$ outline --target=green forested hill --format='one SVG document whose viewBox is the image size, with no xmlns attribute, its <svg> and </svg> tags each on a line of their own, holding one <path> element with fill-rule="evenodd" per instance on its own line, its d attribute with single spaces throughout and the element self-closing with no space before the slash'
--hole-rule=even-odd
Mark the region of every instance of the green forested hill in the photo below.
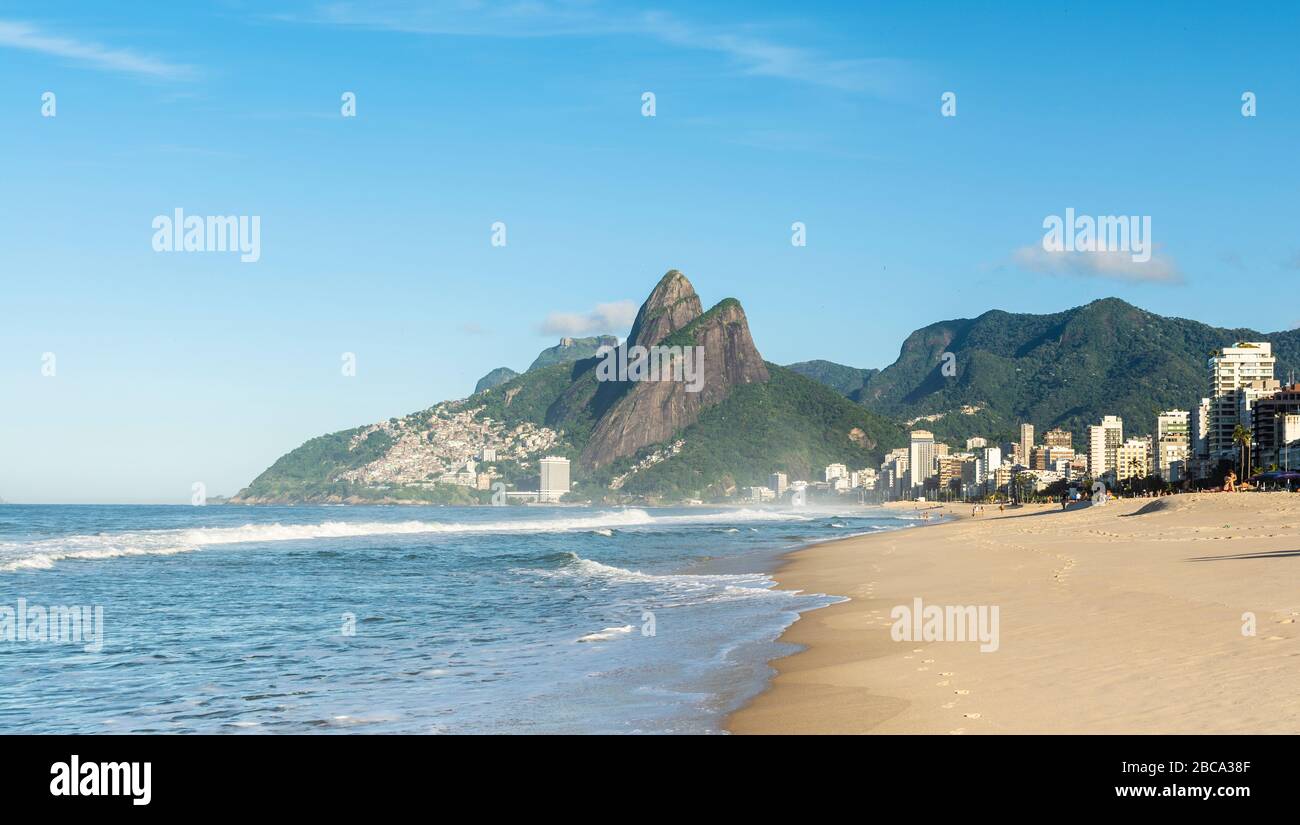
<svg viewBox="0 0 1300 825">
<path fill-rule="evenodd" d="M 720 496 L 727 487 L 765 486 L 771 471 L 785 471 L 791 479 L 819 480 L 825 465 L 839 462 L 855 469 L 878 466 L 885 451 L 906 444 L 906 434 L 899 425 L 874 414 L 823 385 L 786 368 L 768 362 L 770 381 L 737 387 L 728 399 L 705 412 L 697 423 L 680 433 L 684 443 L 679 453 L 630 477 L 624 488 L 624 492 L 678 498 L 708 498 Z"/>
<path fill-rule="evenodd" d="M 924 423 L 942 439 L 953 441 L 973 435 L 1011 438 L 1020 422 L 1031 422 L 1041 431 L 1056 425 L 1072 431 L 1079 447 L 1087 427 L 1108 413 L 1123 416 L 1126 433 L 1145 434 L 1154 429 L 1156 412 L 1169 408 L 1190 409 L 1209 391 L 1206 361 L 1212 351 L 1242 340 L 1272 341 L 1281 379 L 1300 365 L 1300 331 L 1266 334 L 1247 329 L 1222 329 L 1186 319 L 1159 316 L 1112 297 L 1049 316 L 990 311 L 976 318 L 939 322 L 916 331 L 904 342 L 898 359 L 850 396 L 881 415 L 904 420 L 941 413 L 944 417 Z M 941 368 L 945 351 L 956 355 L 956 376 L 944 377 Z M 980 410 L 970 416 L 959 412 L 963 406 Z"/>
<path fill-rule="evenodd" d="M 857 368 L 825 360 L 818 359 L 789 364 L 785 368 L 826 385 L 843 395 L 850 396 L 864 387 L 867 382 L 880 371 L 873 368 Z"/>
<path fill-rule="evenodd" d="M 770 472 L 785 471 L 792 478 L 816 479 L 827 464 L 841 462 L 855 469 L 877 465 L 886 450 L 906 444 L 907 421 L 935 432 L 940 439 L 954 444 L 971 435 L 1011 441 L 1020 422 L 1032 422 L 1040 433 L 1056 425 L 1071 430 L 1082 448 L 1087 427 L 1109 413 L 1123 416 L 1126 433 L 1150 433 L 1158 410 L 1192 408 L 1208 391 L 1207 359 L 1212 351 L 1246 339 L 1273 343 L 1281 379 L 1300 366 L 1300 331 L 1265 334 L 1246 329 L 1220 329 L 1190 320 L 1158 316 L 1113 298 L 1059 313 L 1038 316 L 992 311 L 975 318 L 939 322 L 913 332 L 904 343 L 896 362 L 878 373 L 823 361 L 804 362 L 785 368 L 767 363 L 768 380 L 736 381 L 724 395 L 684 420 L 685 424 L 663 440 L 624 449 L 608 463 L 584 462 L 581 457 L 620 396 L 598 390 L 593 358 L 539 366 L 461 401 L 447 402 L 392 422 L 394 433 L 426 433 L 436 441 L 435 424 L 448 416 L 473 414 L 510 430 L 525 424 L 546 428 L 548 439 L 535 449 L 574 458 L 572 473 L 583 494 L 596 497 L 631 495 L 668 501 L 685 498 L 714 499 L 744 486 L 764 484 Z M 476 500 L 487 494 L 441 484 L 417 486 L 377 482 L 368 486 L 342 480 L 343 474 L 388 457 L 392 439 L 377 429 L 361 440 L 356 429 L 314 438 L 279 459 L 240 494 L 247 500 Z M 740 304 L 729 298 L 707 312 L 678 312 L 659 327 L 665 345 L 692 345 L 697 332 L 727 314 L 744 336 L 717 339 L 750 341 Z M 657 287 L 640 314 L 652 322 L 695 293 L 680 273 L 671 272 Z M 500 461 L 502 476 L 511 483 L 535 478 L 535 464 Z M 944 353 L 955 355 L 956 375 L 943 375 Z M 653 405 L 637 415 L 665 416 L 665 408 Z M 765 364 L 749 342 L 740 354 Z M 643 435 L 653 421 L 632 424 Z M 617 477 L 623 485 L 611 493 L 609 483 Z"/>
</svg>

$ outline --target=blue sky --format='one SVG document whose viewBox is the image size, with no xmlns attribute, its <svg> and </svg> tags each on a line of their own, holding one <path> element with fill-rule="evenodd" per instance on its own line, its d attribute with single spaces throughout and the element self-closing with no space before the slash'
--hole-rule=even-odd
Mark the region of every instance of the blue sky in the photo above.
<svg viewBox="0 0 1300 825">
<path fill-rule="evenodd" d="M 1049 313 L 1112 294 L 1159 313 L 1277 331 L 1300 323 L 1300 237 L 1293 231 L 1300 110 L 1296 12 L 1281 4 L 1244 11 L 1203 4 L 1024 3 L 995 12 L 966 3 L 746 4 L 559 2 L 269 3 L 0 3 L 0 244 L 0 497 L 21 502 L 188 502 L 196 480 L 212 494 L 233 494 L 278 456 L 310 437 L 463 397 L 491 367 L 523 368 L 562 331 L 626 333 L 626 313 L 669 267 L 686 272 L 707 304 L 731 295 L 744 303 L 759 350 L 776 363 L 816 358 L 883 368 L 913 328 L 990 309 Z M 1070 207 L 1089 215 L 1150 215 L 1160 270 L 1038 267 L 1017 252 L 1040 244 L 1044 218 Z M 262 259 L 245 265 L 234 254 L 155 254 L 150 221 L 179 207 L 194 215 L 260 215 Z M 357 118 L 340 116 L 342 92 L 357 94 Z M 507 223 L 507 247 L 489 244 L 492 222 Z M 791 246 L 791 222 L 807 224 L 808 246 Z M 1257 94 L 1258 116 L 1241 117 L 1242 92 Z M 941 117 L 940 96 L 957 93 L 957 117 Z M 341 375 L 341 353 L 357 353 L 357 376 Z M 41 117 L 43 92 L 56 93 L 57 116 Z M 644 91 L 656 94 L 656 117 L 640 116 Z M 45 352 L 56 354 L 56 376 L 40 374 Z"/>
</svg>

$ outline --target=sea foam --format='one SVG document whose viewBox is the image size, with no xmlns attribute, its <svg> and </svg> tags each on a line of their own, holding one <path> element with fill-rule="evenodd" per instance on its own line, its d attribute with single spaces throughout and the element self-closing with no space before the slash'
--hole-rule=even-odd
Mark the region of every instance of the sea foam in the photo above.
<svg viewBox="0 0 1300 825">
<path fill-rule="evenodd" d="M 610 535 L 612 528 L 669 528 L 708 523 L 807 520 L 806 516 L 786 511 L 740 509 L 723 513 L 672 515 L 653 515 L 639 508 L 600 513 L 592 516 L 474 522 L 439 522 L 416 520 L 397 522 L 363 522 L 329 521 L 313 524 L 248 524 L 238 527 L 212 527 L 70 536 L 26 542 L 0 542 L 0 572 L 46 569 L 63 560 L 96 560 L 145 555 L 168 555 L 195 551 L 206 547 L 258 543 L 391 535 L 440 534 L 536 534 L 584 531 Z"/>
</svg>

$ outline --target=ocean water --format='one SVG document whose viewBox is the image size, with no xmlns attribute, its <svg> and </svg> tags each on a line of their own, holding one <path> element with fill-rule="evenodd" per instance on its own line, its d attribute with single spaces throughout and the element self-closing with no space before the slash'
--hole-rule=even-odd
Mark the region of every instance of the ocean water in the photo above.
<svg viewBox="0 0 1300 825">
<path fill-rule="evenodd" d="M 834 597 L 775 590 L 768 574 L 781 553 L 807 543 L 915 525 L 907 514 L 857 506 L 828 511 L 729 508 L 353 507 L 0 506 L 0 607 L 102 606 L 103 649 L 87 651 L 83 643 L 0 637 L 0 732 L 401 733 L 718 733 L 725 715 L 761 690 L 772 671 L 766 662 L 792 650 L 775 639 L 802 611 L 832 604 Z"/>
</svg>

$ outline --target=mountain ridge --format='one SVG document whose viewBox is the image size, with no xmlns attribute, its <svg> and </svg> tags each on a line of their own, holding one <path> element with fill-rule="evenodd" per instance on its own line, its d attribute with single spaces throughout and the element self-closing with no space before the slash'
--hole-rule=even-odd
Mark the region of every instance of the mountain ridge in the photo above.
<svg viewBox="0 0 1300 825">
<path fill-rule="evenodd" d="M 568 456 L 581 495 L 596 500 L 672 500 L 733 497 L 741 486 L 763 486 L 772 470 L 811 475 L 835 460 L 868 467 L 882 459 L 884 450 L 906 443 L 902 429 L 819 383 L 763 360 L 754 343 L 741 302 L 727 297 L 705 312 L 692 284 L 678 270 L 669 270 L 658 282 L 636 316 L 626 344 L 601 354 L 632 354 L 632 347 L 660 347 L 670 365 L 682 358 L 698 358 L 700 384 L 692 391 L 683 370 L 662 380 L 604 380 L 598 356 L 542 365 L 462 399 L 442 402 L 417 413 L 314 438 L 282 457 L 230 501 L 234 503 L 309 501 L 486 501 L 483 479 L 499 479 L 520 489 L 536 482 L 536 461 L 543 455 Z"/>
<path fill-rule="evenodd" d="M 848 396 L 879 414 L 905 421 L 939 415 L 926 424 L 938 437 L 954 442 L 975 435 L 997 437 L 1014 435 L 1017 423 L 1030 422 L 1043 429 L 1059 426 L 1074 433 L 1078 446 L 1087 425 L 1097 423 L 1104 414 L 1118 414 L 1125 420 L 1126 432 L 1141 435 L 1151 432 L 1158 410 L 1190 408 L 1210 393 L 1206 361 L 1211 351 L 1244 340 L 1273 342 L 1280 378 L 1300 366 L 1300 329 L 1268 334 L 1245 328 L 1220 328 L 1183 318 L 1162 316 L 1112 297 L 1049 314 L 1010 313 L 994 308 L 974 318 L 942 320 L 913 331 L 903 342 L 897 359 Z M 955 376 L 943 375 L 944 356 L 948 351 L 954 355 Z"/>
</svg>

